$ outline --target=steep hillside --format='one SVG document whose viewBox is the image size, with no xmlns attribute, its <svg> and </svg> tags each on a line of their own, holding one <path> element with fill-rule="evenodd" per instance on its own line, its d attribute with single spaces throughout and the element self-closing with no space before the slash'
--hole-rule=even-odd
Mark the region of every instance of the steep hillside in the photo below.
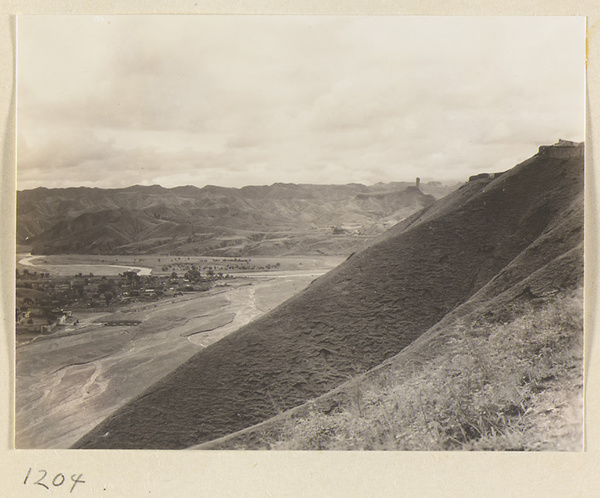
<svg viewBox="0 0 600 498">
<path fill-rule="evenodd" d="M 346 254 L 364 247 L 370 238 L 384 231 L 384 219 L 397 221 L 434 202 L 435 197 L 407 184 L 394 184 L 385 189 L 383 185 L 372 187 L 357 184 L 341 185 L 311 185 L 276 184 L 269 186 L 249 186 L 238 189 L 209 186 L 199 189 L 191 186 L 166 189 L 159 186 L 146 187 L 140 186 L 110 190 L 84 188 L 50 189 L 41 188 L 17 193 L 17 242 L 31 246 L 33 254 L 77 253 L 110 254 L 165 253 L 240 256 L 246 255 L 297 254 Z M 436 185 L 430 187 L 438 196 L 452 189 Z"/>
<path fill-rule="evenodd" d="M 194 449 L 367 450 L 442 450 L 581 451 L 583 447 L 583 359 L 582 328 L 583 296 L 581 288 L 534 299 L 531 303 L 521 295 L 505 303 L 503 322 L 468 316 L 445 318 L 399 354 L 363 375 L 358 376 L 326 394 L 259 424 L 218 439 L 198 445 Z"/>
<path fill-rule="evenodd" d="M 263 317 L 203 351 L 98 426 L 76 444 L 81 448 L 184 448 L 214 439 L 250 426 L 332 390 L 354 376 L 371 369 L 399 353 L 446 316 L 483 309 L 478 300 L 487 304 L 489 313 L 502 315 L 510 299 L 522 294 L 528 298 L 578 285 L 581 279 L 583 159 L 579 157 L 555 157 L 540 153 L 501 176 L 474 179 L 437 203 L 399 224 L 369 248 L 348 258 L 341 266 L 313 282 L 306 290 Z M 543 273 L 543 277 L 526 286 L 523 281 Z"/>
</svg>

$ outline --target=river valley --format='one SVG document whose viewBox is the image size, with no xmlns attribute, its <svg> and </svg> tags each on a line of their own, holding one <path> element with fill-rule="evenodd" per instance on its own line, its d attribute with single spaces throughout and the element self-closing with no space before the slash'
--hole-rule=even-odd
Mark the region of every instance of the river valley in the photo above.
<svg viewBox="0 0 600 498">
<path fill-rule="evenodd" d="M 109 313 L 77 311 L 73 315 L 80 323 L 57 328 L 52 334 L 37 337 L 30 341 L 19 343 L 16 348 L 16 386 L 15 443 L 17 448 L 67 448 L 106 417 L 198 352 L 256 318 L 302 290 L 312 281 L 339 262 L 328 259 L 321 262 L 314 260 L 302 270 L 297 269 L 239 274 L 224 284 L 217 284 L 207 292 L 187 294 L 148 303 L 133 303 Z M 105 326 L 107 319 L 124 324 L 115 326 Z M 26 265 L 34 261 L 20 259 L 19 263 Z"/>
</svg>

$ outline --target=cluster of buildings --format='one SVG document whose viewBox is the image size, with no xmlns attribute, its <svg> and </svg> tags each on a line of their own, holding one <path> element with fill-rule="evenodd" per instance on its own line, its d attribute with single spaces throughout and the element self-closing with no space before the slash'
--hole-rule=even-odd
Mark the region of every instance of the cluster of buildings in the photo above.
<svg viewBox="0 0 600 498">
<path fill-rule="evenodd" d="M 198 269 L 192 265 L 193 270 L 189 270 L 184 276 L 178 276 L 174 271 L 171 275 L 157 276 L 140 276 L 134 271 L 127 271 L 116 277 L 85 275 L 80 274 L 69 277 L 55 277 L 51 278 L 49 274 L 24 272 L 17 275 L 16 333 L 21 334 L 25 333 L 46 334 L 53 332 L 55 328 L 70 323 L 76 326 L 78 322 L 73 320 L 73 310 L 80 311 L 105 310 L 139 301 L 152 301 L 165 297 L 180 297 L 184 292 L 207 291 L 215 280 L 230 277 L 221 273 L 210 272 L 202 275 Z"/>
</svg>

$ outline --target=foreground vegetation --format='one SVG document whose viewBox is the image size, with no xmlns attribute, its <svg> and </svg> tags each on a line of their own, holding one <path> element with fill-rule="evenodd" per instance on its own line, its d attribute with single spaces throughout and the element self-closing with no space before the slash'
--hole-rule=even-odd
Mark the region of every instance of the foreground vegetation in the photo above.
<svg viewBox="0 0 600 498">
<path fill-rule="evenodd" d="M 309 412 L 286 418 L 278 427 L 260 430 L 258 447 L 292 450 L 346 450 L 357 449 L 380 450 L 582 450 L 582 387 L 582 291 L 573 294 L 556 298 L 542 306 L 528 306 L 508 323 L 481 323 L 471 326 L 458 322 L 449 330 L 444 330 L 434 342 L 442 347 L 432 358 L 426 341 L 373 374 L 357 378 L 345 385 L 343 401 L 333 403 L 327 410 L 311 408 Z"/>
</svg>

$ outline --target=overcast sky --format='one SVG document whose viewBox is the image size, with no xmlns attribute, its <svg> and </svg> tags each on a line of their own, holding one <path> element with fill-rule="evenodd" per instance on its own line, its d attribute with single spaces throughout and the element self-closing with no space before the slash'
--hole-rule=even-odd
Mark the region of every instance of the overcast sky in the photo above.
<svg viewBox="0 0 600 498">
<path fill-rule="evenodd" d="M 584 136 L 584 18 L 320 17 L 286 16 L 23 16 L 18 18 L 17 114 L 18 126 L 18 188 L 85 186 L 113 187 L 159 184 L 166 187 L 209 184 L 235 187 L 283 182 L 304 183 L 372 183 L 415 179 L 464 180 L 471 174 L 504 170 L 533 155 L 540 144 L 551 144 L 560 138 L 581 141 Z"/>
</svg>

